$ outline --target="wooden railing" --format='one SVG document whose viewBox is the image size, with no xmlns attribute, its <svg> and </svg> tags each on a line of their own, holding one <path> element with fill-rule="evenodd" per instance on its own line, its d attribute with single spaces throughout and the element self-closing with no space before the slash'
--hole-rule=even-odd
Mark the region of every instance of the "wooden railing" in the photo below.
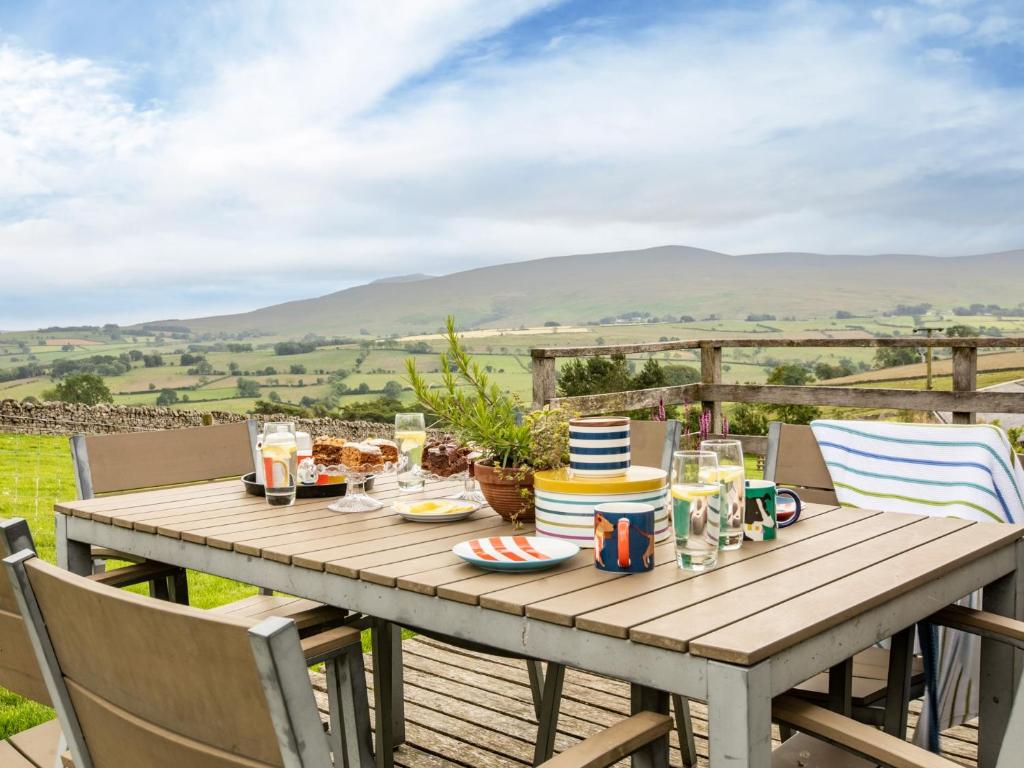
<svg viewBox="0 0 1024 768">
<path fill-rule="evenodd" d="M 720 432 L 723 402 L 852 407 L 951 412 L 953 423 L 975 423 L 977 413 L 1024 413 L 1024 393 L 977 391 L 978 350 L 990 348 L 1024 348 L 1024 337 L 985 338 L 970 338 L 740 339 L 690 340 L 627 345 L 537 348 L 532 350 L 534 407 L 549 403 L 560 405 L 584 416 L 684 403 L 700 403 L 701 410 L 711 411 L 713 432 Z M 723 348 L 881 348 L 885 347 L 948 348 L 952 350 L 952 392 L 823 385 L 807 386 L 729 384 L 722 383 L 722 356 Z M 700 383 L 660 388 L 574 397 L 557 397 L 556 359 L 621 354 L 642 354 L 685 349 L 700 350 Z"/>
</svg>

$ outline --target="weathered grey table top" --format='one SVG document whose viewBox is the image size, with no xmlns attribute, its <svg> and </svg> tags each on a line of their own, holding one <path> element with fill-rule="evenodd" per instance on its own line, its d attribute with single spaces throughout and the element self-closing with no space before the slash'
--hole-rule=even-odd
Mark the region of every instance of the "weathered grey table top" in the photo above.
<svg viewBox="0 0 1024 768">
<path fill-rule="evenodd" d="M 246 495 L 236 480 L 57 504 L 58 513 L 155 537 L 164 537 L 454 602 L 610 637 L 734 664 L 752 665 L 1013 543 L 1024 535 L 1024 526 L 978 524 L 951 518 L 935 518 L 806 504 L 801 520 L 772 542 L 745 543 L 741 550 L 721 553 L 719 568 L 698 575 L 676 567 L 671 541 L 657 547 L 653 572 L 626 576 L 597 571 L 589 549 L 551 571 L 527 574 L 488 573 L 460 561 L 450 548 L 463 539 L 532 532 L 529 527 L 516 531 L 486 507 L 460 523 L 408 523 L 389 507 L 374 512 L 339 514 L 326 509 L 331 500 L 298 500 L 293 507 L 268 507 L 262 498 Z M 381 477 L 373 494 L 386 503 L 400 496 L 393 477 Z M 452 493 L 454 482 L 429 485 L 430 497 Z"/>
</svg>

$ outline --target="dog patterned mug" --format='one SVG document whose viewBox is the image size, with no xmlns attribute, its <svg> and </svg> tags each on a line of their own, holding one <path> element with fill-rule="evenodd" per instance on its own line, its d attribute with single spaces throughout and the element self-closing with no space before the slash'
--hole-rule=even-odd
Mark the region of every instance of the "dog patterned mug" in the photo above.
<svg viewBox="0 0 1024 768">
<path fill-rule="evenodd" d="M 630 502 L 609 502 L 596 505 L 594 511 L 595 566 L 601 570 L 620 573 L 634 573 L 650 571 L 654 566 L 655 528 L 655 508 L 649 504 Z"/>
</svg>

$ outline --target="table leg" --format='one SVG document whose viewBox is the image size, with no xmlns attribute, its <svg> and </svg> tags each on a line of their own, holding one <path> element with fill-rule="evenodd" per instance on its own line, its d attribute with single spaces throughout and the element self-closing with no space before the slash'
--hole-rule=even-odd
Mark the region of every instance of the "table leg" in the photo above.
<svg viewBox="0 0 1024 768">
<path fill-rule="evenodd" d="M 765 661 L 753 667 L 743 667 L 709 660 L 708 667 L 708 701 L 711 768 L 771 768 L 771 694 L 769 662 Z"/>
<path fill-rule="evenodd" d="M 393 750 L 405 741 L 404 696 L 402 681 L 402 656 L 400 627 L 385 620 L 373 619 L 371 634 L 372 641 L 376 734 L 376 768 L 390 768 L 394 765 Z"/>
<path fill-rule="evenodd" d="M 93 568 L 90 544 L 69 540 L 67 532 L 67 516 L 60 513 L 55 513 L 56 553 L 58 566 L 73 573 L 80 575 L 91 575 Z"/>
<path fill-rule="evenodd" d="M 849 658 L 831 667 L 829 671 L 828 697 L 827 708 L 848 717 L 852 715 L 852 681 L 853 659 Z"/>
<path fill-rule="evenodd" d="M 1006 730 L 1015 693 L 1024 665 L 1024 652 L 994 640 L 982 638 L 978 759 L 979 768 L 993 768 L 996 763 Z M 985 587 L 983 595 L 983 610 L 1020 619 L 1024 618 L 1024 541 L 1016 545 L 1016 570 Z"/>
<path fill-rule="evenodd" d="M 635 684 L 631 684 L 631 713 L 635 714 L 644 710 L 667 714 L 669 713 L 669 694 L 665 692 Z M 667 733 L 665 736 L 650 743 L 633 754 L 631 760 L 632 768 L 667 768 L 669 753 L 669 738 Z"/>
<path fill-rule="evenodd" d="M 902 739 L 906 738 L 909 699 L 912 677 L 915 627 L 910 627 L 894 635 L 890 647 L 887 688 L 885 706 L 883 731 Z"/>
</svg>

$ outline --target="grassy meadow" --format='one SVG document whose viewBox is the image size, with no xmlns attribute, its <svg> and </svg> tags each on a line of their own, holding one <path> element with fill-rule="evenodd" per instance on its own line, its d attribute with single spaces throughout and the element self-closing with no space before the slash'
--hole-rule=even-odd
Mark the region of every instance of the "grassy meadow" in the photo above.
<svg viewBox="0 0 1024 768">
<path fill-rule="evenodd" d="M 429 351 L 413 355 L 418 368 L 434 383 L 440 382 L 437 357 L 444 340 L 433 334 L 390 340 L 364 339 L 357 343 L 321 347 L 303 354 L 276 355 L 272 345 L 285 338 L 269 336 L 246 339 L 253 347 L 252 351 L 229 352 L 224 344 L 203 353 L 215 373 L 198 376 L 179 362 L 192 343 L 216 347 L 217 341 L 123 334 L 116 339 L 99 331 L 0 333 L 0 372 L 31 362 L 46 365 L 62 359 L 79 359 L 94 355 L 117 355 L 134 350 L 163 356 L 164 366 L 146 367 L 138 360 L 126 374 L 105 377 L 116 404 L 154 405 L 162 389 L 174 389 L 179 399 L 176 408 L 243 413 L 251 411 L 257 398 L 239 396 L 236 381 L 240 374 L 257 382 L 262 400 L 273 392 L 284 403 L 298 404 L 303 398 L 320 399 L 330 392 L 332 375 L 352 392 L 339 398 L 342 405 L 378 397 L 390 381 L 406 387 L 405 361 L 411 354 L 403 348 L 414 341 L 428 344 Z M 733 319 L 679 323 L 634 323 L 508 330 L 476 330 L 465 335 L 466 345 L 502 388 L 528 402 L 531 396 L 530 349 L 543 346 L 583 346 L 709 338 L 755 338 L 765 340 L 794 336 L 829 339 L 912 334 L 915 320 L 911 316 L 876 316 L 845 319 L 823 316 L 786 320 L 752 321 Z M 923 365 L 873 371 L 874 350 L 867 348 L 832 349 L 792 348 L 726 348 L 723 357 L 723 377 L 726 383 L 764 383 L 774 366 L 786 362 L 837 364 L 843 357 L 862 369 L 857 374 L 834 383 L 863 383 L 923 377 Z M 1024 335 L 1024 318 L 971 317 L 933 315 L 918 319 L 927 324 L 964 324 L 994 328 L 1005 335 Z M 55 383 L 46 375 L 0 382 L 0 398 L 42 397 Z M 996 352 L 982 355 L 979 369 L 1024 370 L 1024 352 Z M 699 367 L 698 351 L 680 350 L 655 354 L 661 362 Z M 949 361 L 940 356 L 936 361 L 936 375 L 949 374 Z M 406 389 L 400 399 L 412 402 L 412 393 Z M 290 373 L 294 365 L 302 366 L 304 373 Z"/>
</svg>

